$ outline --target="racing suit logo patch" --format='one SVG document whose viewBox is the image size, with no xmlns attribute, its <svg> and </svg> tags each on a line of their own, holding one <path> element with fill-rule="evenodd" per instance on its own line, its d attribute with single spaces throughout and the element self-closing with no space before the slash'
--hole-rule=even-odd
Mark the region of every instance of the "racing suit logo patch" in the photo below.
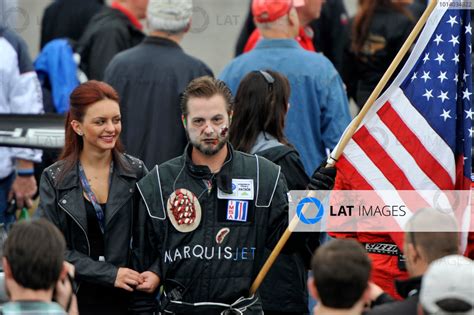
<svg viewBox="0 0 474 315">
<path fill-rule="evenodd" d="M 226 216 L 227 220 L 232 221 L 236 221 L 245 222 L 247 221 L 248 209 L 249 208 L 248 201 L 234 200 L 228 200 L 227 209 L 227 214 Z"/>
</svg>

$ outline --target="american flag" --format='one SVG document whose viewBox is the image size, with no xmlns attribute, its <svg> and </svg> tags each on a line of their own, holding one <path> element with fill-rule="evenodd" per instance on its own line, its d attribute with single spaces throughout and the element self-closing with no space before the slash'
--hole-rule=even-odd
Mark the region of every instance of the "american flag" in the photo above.
<svg viewBox="0 0 474 315">
<path fill-rule="evenodd" d="M 472 97 L 471 44 L 472 31 L 469 10 L 454 10 L 437 7 L 430 16 L 411 53 L 403 67 L 392 83 L 373 105 L 348 143 L 336 164 L 338 171 L 335 189 L 392 191 L 411 190 L 425 191 L 456 190 L 468 190 L 471 182 L 471 151 L 473 131 L 472 125 L 473 113 L 471 106 Z M 366 233 L 364 227 L 358 225 L 356 233 L 336 233 L 331 235 L 338 237 L 355 237 L 362 242 L 393 242 L 403 251 L 403 233 L 395 231 L 401 231 L 409 217 L 394 218 L 397 228 L 394 232 L 376 233 Z M 373 280 L 391 294 L 396 294 L 392 281 L 377 283 L 376 279 L 391 279 L 405 276 L 402 271 L 395 270 L 388 262 L 374 263 Z M 454 213 L 462 222 L 463 226 L 469 223 L 469 217 L 466 213 Z M 423 207 L 432 206 L 429 201 L 421 199 L 427 203 Z M 463 239 L 462 247 L 466 246 L 467 239 Z"/>
<path fill-rule="evenodd" d="M 472 125 L 473 113 L 471 103 L 472 99 L 471 42 L 472 29 L 469 10 L 456 10 L 436 8 L 430 16 L 410 56 L 401 71 L 390 86 L 369 111 L 343 152 L 337 164 L 338 176 L 344 176 L 351 184 L 352 190 L 462 190 L 469 189 L 471 181 L 471 151 L 473 131 Z"/>
</svg>

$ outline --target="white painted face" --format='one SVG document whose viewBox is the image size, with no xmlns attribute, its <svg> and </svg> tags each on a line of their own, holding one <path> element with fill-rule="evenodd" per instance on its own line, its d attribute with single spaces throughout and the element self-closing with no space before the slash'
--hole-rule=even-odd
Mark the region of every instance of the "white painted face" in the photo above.
<svg viewBox="0 0 474 315">
<path fill-rule="evenodd" d="M 226 101 L 222 95 L 217 94 L 209 98 L 199 97 L 189 98 L 187 106 L 188 112 L 185 123 L 187 136 L 192 145 L 199 151 L 206 155 L 214 155 L 222 149 L 228 140 L 229 115 L 227 111 Z"/>
</svg>

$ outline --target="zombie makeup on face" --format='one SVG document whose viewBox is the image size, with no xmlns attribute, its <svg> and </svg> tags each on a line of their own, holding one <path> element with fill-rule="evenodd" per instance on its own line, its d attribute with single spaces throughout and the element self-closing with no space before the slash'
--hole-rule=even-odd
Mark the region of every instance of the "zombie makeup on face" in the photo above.
<svg viewBox="0 0 474 315">
<path fill-rule="evenodd" d="M 226 125 L 225 125 L 221 127 L 220 134 L 221 137 L 226 137 L 227 134 L 229 129 Z"/>
</svg>

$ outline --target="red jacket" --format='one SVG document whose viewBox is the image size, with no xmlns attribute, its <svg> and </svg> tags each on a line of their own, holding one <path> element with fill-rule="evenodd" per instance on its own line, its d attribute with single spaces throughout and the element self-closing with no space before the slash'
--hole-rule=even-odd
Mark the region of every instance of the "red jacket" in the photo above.
<svg viewBox="0 0 474 315">
<path fill-rule="evenodd" d="M 382 254 L 374 254 L 370 253 L 368 254 L 372 261 L 372 268 L 371 281 L 381 287 L 385 292 L 398 299 L 402 299 L 401 298 L 396 291 L 394 280 L 408 278 L 408 275 L 406 271 L 401 271 L 398 266 L 398 257 Z M 362 243 L 395 243 L 399 249 L 403 251 L 403 232 L 379 233 L 358 232 L 350 233 L 342 233 L 330 232 L 329 235 L 336 238 L 353 238 Z M 343 172 L 338 172 L 335 183 L 334 190 L 347 190 L 354 185 L 349 184 L 349 179 L 345 177 Z"/>
</svg>

